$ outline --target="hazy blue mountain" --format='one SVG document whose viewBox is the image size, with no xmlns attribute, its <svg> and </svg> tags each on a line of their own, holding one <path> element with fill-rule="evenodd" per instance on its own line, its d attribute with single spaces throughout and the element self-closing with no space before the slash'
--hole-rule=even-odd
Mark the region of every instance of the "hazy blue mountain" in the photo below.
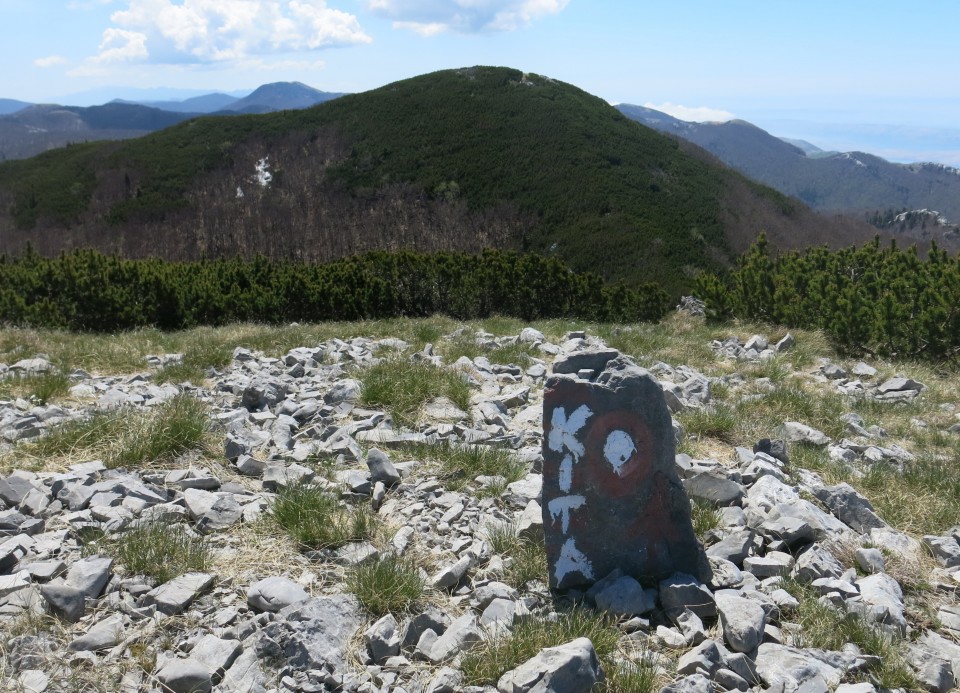
<svg viewBox="0 0 960 693">
<path fill-rule="evenodd" d="M 135 104 L 113 102 L 102 106 L 86 107 L 51 105 L 30 105 L 14 113 L 0 116 L 0 160 L 25 158 L 50 149 L 87 141 L 127 139 L 168 127 L 196 115 L 171 112 Z"/>
<path fill-rule="evenodd" d="M 212 93 L 180 100 L 150 101 L 135 101 L 118 99 L 114 102 L 142 105 L 167 111 L 196 114 L 207 114 L 227 109 L 234 103 L 238 101 L 239 97 L 221 93 Z"/>
<path fill-rule="evenodd" d="M 940 164 L 929 163 L 897 164 L 864 152 L 823 152 L 809 143 L 788 141 L 776 137 L 756 126 L 741 120 L 718 123 L 698 123 L 682 121 L 660 112 L 640 106 L 622 104 L 616 107 L 628 117 L 656 130 L 677 136 L 699 145 L 742 173 L 783 193 L 798 198 L 819 211 L 854 213 L 871 217 L 874 213 L 889 210 L 935 210 L 951 224 L 960 223 L 960 170 Z"/>
<path fill-rule="evenodd" d="M 262 113 L 275 111 L 307 108 L 317 104 L 331 100 L 343 95 L 342 93 L 333 93 L 321 91 L 299 82 L 280 82 L 263 85 L 246 97 L 235 101 L 225 108 L 222 112 L 229 113 Z"/>
<path fill-rule="evenodd" d="M 778 138 L 804 151 L 806 155 L 820 154 L 826 153 L 826 151 L 807 141 L 802 139 L 795 139 L 783 137 Z"/>
<path fill-rule="evenodd" d="M 32 104 L 25 102 L 13 99 L 0 98 L 0 115 L 12 114 Z"/>
</svg>

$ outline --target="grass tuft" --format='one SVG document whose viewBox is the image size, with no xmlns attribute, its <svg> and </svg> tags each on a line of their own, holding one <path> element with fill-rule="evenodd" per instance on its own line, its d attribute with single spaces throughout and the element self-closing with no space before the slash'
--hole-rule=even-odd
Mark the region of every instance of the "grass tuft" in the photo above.
<svg viewBox="0 0 960 693">
<path fill-rule="evenodd" d="M 50 371 L 42 373 L 29 373 L 9 375 L 0 380 L 0 399 L 10 399 L 21 397 L 28 399 L 40 405 L 45 405 L 50 401 L 67 393 L 71 385 L 70 377 L 61 371 Z"/>
<path fill-rule="evenodd" d="M 507 559 L 507 569 L 502 577 L 504 582 L 518 589 L 522 588 L 533 580 L 548 582 L 548 570 L 544 543 L 519 536 L 515 525 L 504 523 L 496 523 L 486 528 L 486 536 L 494 552 Z"/>
<path fill-rule="evenodd" d="M 422 596 L 425 586 L 425 579 L 418 566 L 412 559 L 389 554 L 376 561 L 367 563 L 356 567 L 348 578 L 348 589 L 353 592 L 364 607 L 376 616 L 383 616 L 389 613 L 399 613 L 408 611 Z"/>
<path fill-rule="evenodd" d="M 301 484 L 284 488 L 279 491 L 273 505 L 273 515 L 276 522 L 301 546 L 310 549 L 336 548 L 350 542 L 368 539 L 373 536 L 376 528 L 376 518 L 365 508 L 355 508 L 343 505 L 329 492 L 317 486 Z"/>
<path fill-rule="evenodd" d="M 641 666 L 623 667 L 616 648 L 620 633 L 612 617 L 588 609 L 578 607 L 558 614 L 555 619 L 529 619 L 519 622 L 512 632 L 487 641 L 466 655 L 460 666 L 468 685 L 496 685 L 501 676 L 536 655 L 544 648 L 559 646 L 580 637 L 588 637 L 593 644 L 607 678 L 601 690 L 616 692 L 636 691 L 642 693 L 654 690 L 654 670 Z"/>
<path fill-rule="evenodd" d="M 41 460 L 46 463 L 58 460 L 69 464 L 84 459 L 101 459 L 108 468 L 170 461 L 187 452 L 204 449 L 210 424 L 207 408 L 203 402 L 188 395 L 179 395 L 151 409 L 126 407 L 107 412 L 100 412 L 87 419 L 69 422 L 53 429 L 47 435 L 25 443 L 16 448 L 17 453 Z"/>
<path fill-rule="evenodd" d="M 716 405 L 700 409 L 691 409 L 677 415 L 684 428 L 686 434 L 697 439 L 714 439 L 730 444 L 738 443 L 736 435 L 740 419 L 737 410 L 723 404 L 714 404 Z"/>
<path fill-rule="evenodd" d="M 159 369 L 154 377 L 154 381 L 159 384 L 168 383 L 178 384 L 183 382 L 200 383 L 206 379 L 208 368 L 222 368 L 230 363 L 232 353 L 225 345 L 218 343 L 200 343 L 188 350 L 179 362 L 169 364 Z"/>
<path fill-rule="evenodd" d="M 382 407 L 389 411 L 395 420 L 404 424 L 413 424 L 422 405 L 437 397 L 447 397 L 463 410 L 468 410 L 470 402 L 470 388 L 458 372 L 448 368 L 437 367 L 427 363 L 394 358 L 385 360 L 361 371 L 358 377 L 361 383 L 361 403 L 365 406 Z"/>
<path fill-rule="evenodd" d="M 696 536 L 702 541 L 707 533 L 719 527 L 720 525 L 720 513 L 719 509 L 707 501 L 700 499 L 693 499 L 691 503 L 692 522 Z"/>
<path fill-rule="evenodd" d="M 203 537 L 196 535 L 183 525 L 172 526 L 153 524 L 123 532 L 115 541 L 109 541 L 100 544 L 119 561 L 130 575 L 146 575 L 161 584 L 187 572 L 207 570 L 211 560 L 210 551 Z"/>
<path fill-rule="evenodd" d="M 484 445 L 452 445 L 447 442 L 438 444 L 416 443 L 403 445 L 399 450 L 403 453 L 422 461 L 435 463 L 438 467 L 447 487 L 452 490 L 461 490 L 471 481 L 479 476 L 501 476 L 504 480 L 503 484 L 495 484 L 482 492 L 486 495 L 500 494 L 506 485 L 524 477 L 528 471 L 528 466 L 517 457 L 512 451 L 501 448 Z"/>
<path fill-rule="evenodd" d="M 104 463 L 111 467 L 173 459 L 186 452 L 201 448 L 209 428 L 207 405 L 195 398 L 187 395 L 177 395 L 143 417 L 139 428 L 122 437 L 122 444 L 110 453 Z"/>
</svg>

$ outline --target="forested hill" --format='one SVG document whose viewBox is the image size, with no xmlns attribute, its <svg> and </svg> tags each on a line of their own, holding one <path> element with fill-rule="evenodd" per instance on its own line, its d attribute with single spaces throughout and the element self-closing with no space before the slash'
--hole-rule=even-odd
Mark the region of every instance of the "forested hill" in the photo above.
<svg viewBox="0 0 960 693">
<path fill-rule="evenodd" d="M 82 245 L 129 255 L 187 259 L 238 254 L 325 260 L 374 249 L 475 250 L 486 247 L 533 250 L 558 257 L 573 267 L 634 284 L 655 279 L 673 293 L 685 289 L 696 269 L 723 266 L 764 229 L 774 246 L 794 247 L 827 242 L 842 246 L 874 235 L 867 225 L 817 216 L 801 204 L 725 168 L 704 151 L 637 124 L 600 99 L 570 85 L 511 69 L 479 67 L 429 74 L 331 101 L 310 109 L 252 116 L 199 118 L 132 141 L 74 146 L 27 160 L 0 164 L 0 252 L 18 252 L 28 242 L 44 254 Z"/>
</svg>

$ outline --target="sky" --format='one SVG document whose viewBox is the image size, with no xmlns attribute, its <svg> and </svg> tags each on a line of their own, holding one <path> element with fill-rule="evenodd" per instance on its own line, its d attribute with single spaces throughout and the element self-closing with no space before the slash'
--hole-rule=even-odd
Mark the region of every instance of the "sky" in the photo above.
<svg viewBox="0 0 960 693">
<path fill-rule="evenodd" d="M 745 119 L 779 136 L 804 139 L 826 150 L 863 150 L 896 161 L 936 161 L 960 167 L 960 52 L 955 32 L 960 23 L 958 0 L 661 0 L 151 0 L 0 0 L 0 98 L 88 106 L 115 98 L 171 98 L 211 92 L 248 92 L 264 83 L 296 80 L 325 91 L 359 92 L 432 71 L 475 65 L 505 65 L 571 83 L 610 102 L 646 105 L 688 120 Z"/>
</svg>

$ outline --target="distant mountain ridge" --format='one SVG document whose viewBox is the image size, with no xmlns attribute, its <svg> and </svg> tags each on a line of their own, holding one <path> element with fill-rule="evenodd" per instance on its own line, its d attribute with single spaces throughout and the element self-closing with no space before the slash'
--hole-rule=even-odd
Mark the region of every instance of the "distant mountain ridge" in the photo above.
<svg viewBox="0 0 960 693">
<path fill-rule="evenodd" d="M 30 103 L 17 100 L 14 99 L 0 98 L 0 115 L 4 115 L 16 112 L 31 105 Z"/>
<path fill-rule="evenodd" d="M 281 82 L 264 85 L 242 98 L 216 93 L 187 98 L 182 101 L 138 102 L 115 100 L 100 106 L 83 107 L 48 104 L 38 105 L 11 100 L 0 100 L 0 160 L 25 158 L 68 144 L 88 141 L 129 139 L 162 129 L 191 118 L 210 113 L 229 115 L 306 108 L 338 97 L 343 94 L 320 91 L 298 82 Z"/>
<path fill-rule="evenodd" d="M 622 104 L 616 107 L 628 117 L 661 132 L 672 134 L 699 145 L 742 173 L 783 193 L 799 199 L 819 211 L 870 215 L 888 210 L 935 210 L 954 224 L 960 223 L 960 170 L 947 166 L 929 163 L 897 164 L 864 152 L 823 152 L 809 143 L 785 141 L 746 121 L 736 120 L 720 123 L 699 123 L 683 121 L 661 112 L 641 106 Z M 932 232 L 926 237 L 935 238 L 936 234 Z"/>
<path fill-rule="evenodd" d="M 275 111 L 307 108 L 343 96 L 343 93 L 333 93 L 321 91 L 299 82 L 281 82 L 263 85 L 246 97 L 238 99 L 221 109 L 222 112 L 248 113 L 263 113 Z"/>
<path fill-rule="evenodd" d="M 244 116 L 197 118 L 135 140 L 85 145 L 0 165 L 0 252 L 15 252 L 27 242 L 43 254 L 86 245 L 135 257 L 147 255 L 179 259 L 260 254 L 311 260 L 330 260 L 364 251 L 393 249 L 481 251 L 484 247 L 527 250 L 558 258 L 573 268 L 635 285 L 654 280 L 673 294 L 686 290 L 698 270 L 725 267 L 764 230 L 775 247 L 802 247 L 813 244 L 847 245 L 874 237 L 875 231 L 865 224 L 818 216 L 802 205 L 723 166 L 702 149 L 638 125 L 599 98 L 563 82 L 507 68 L 476 67 L 428 74 L 322 103 L 313 108 Z"/>
<path fill-rule="evenodd" d="M 173 112 L 200 114 L 206 114 L 226 109 L 241 98 L 219 93 L 212 93 L 179 100 L 153 101 L 141 101 L 116 99 L 112 103 L 119 103 L 136 104 Z"/>
</svg>

